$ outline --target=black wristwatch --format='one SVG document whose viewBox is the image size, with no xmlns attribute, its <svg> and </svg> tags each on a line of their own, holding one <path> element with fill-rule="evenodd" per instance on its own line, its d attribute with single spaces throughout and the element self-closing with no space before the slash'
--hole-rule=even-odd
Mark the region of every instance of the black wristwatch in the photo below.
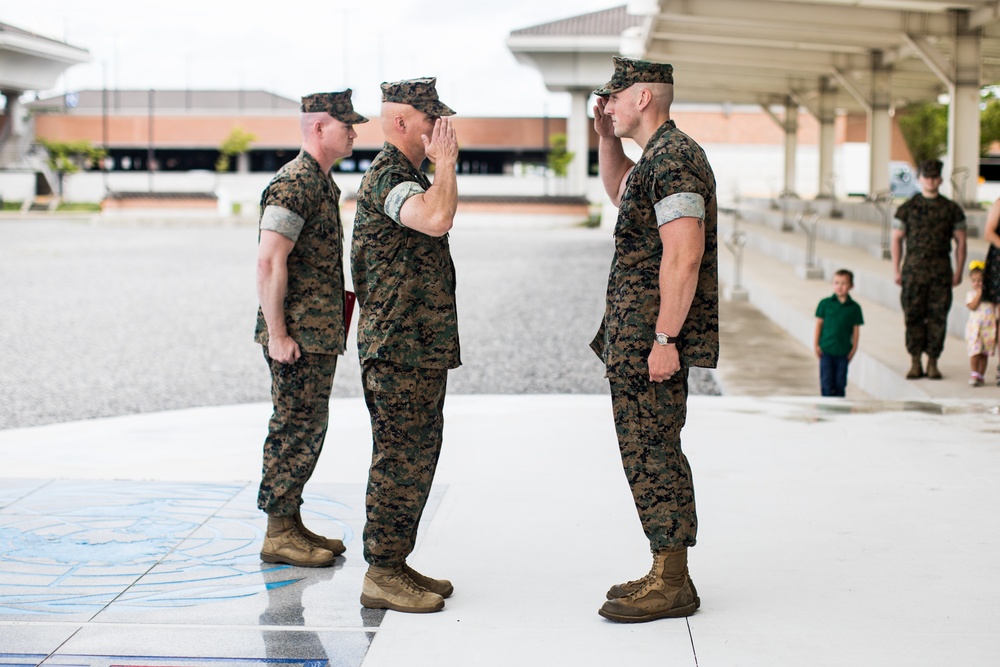
<svg viewBox="0 0 1000 667">
<path fill-rule="evenodd" d="M 660 332 L 655 333 L 655 342 L 660 345 L 665 345 L 676 344 L 679 340 L 679 336 L 669 336 L 668 334 Z"/>
</svg>

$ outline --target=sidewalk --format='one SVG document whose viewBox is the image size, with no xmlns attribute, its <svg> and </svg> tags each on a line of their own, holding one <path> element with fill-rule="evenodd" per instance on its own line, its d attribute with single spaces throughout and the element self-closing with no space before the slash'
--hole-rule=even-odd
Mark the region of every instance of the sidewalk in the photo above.
<svg viewBox="0 0 1000 667">
<path fill-rule="evenodd" d="M 693 397 L 684 441 L 698 487 L 700 540 L 690 559 L 704 605 L 694 617 L 635 626 L 613 625 L 595 614 L 610 583 L 641 576 L 649 558 L 617 455 L 609 402 L 604 396 L 455 396 L 449 398 L 446 443 L 432 500 L 412 564 L 432 575 L 452 578 L 457 590 L 442 613 L 425 616 L 364 614 L 357 602 L 364 567 L 359 544 L 368 451 L 367 415 L 361 399 L 335 399 L 330 442 L 308 491 L 306 519 L 319 531 L 344 534 L 349 547 L 346 559 L 330 571 L 262 566 L 257 556 L 264 521 L 254 507 L 259 435 L 265 430 L 270 406 L 262 404 L 152 414 L 0 432 L 4 477 L 0 515 L 0 653 L 9 665 L 232 665 L 269 660 L 283 664 L 380 665 L 608 665 L 636 661 L 683 665 L 991 665 L 1000 650 L 1000 564 L 1000 528 L 986 509 L 1000 504 L 1000 421 L 994 400 L 887 403 L 811 398 Z"/>
</svg>

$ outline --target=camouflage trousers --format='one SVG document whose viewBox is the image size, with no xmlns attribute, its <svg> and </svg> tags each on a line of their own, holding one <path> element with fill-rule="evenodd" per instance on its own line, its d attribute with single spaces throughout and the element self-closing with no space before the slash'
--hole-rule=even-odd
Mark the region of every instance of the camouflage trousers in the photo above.
<svg viewBox="0 0 1000 667">
<path fill-rule="evenodd" d="M 442 444 L 447 370 L 413 368 L 379 360 L 366 360 L 362 368 L 362 383 L 372 425 L 373 449 L 366 498 L 366 523 L 363 534 L 365 560 L 375 567 L 392 567 L 401 564 L 413 550 L 420 519 L 429 495 Z"/>
<path fill-rule="evenodd" d="M 262 479 L 258 495 L 258 508 L 270 515 L 290 516 L 298 512 L 302 502 L 303 487 L 312 475 L 322 450 L 328 425 L 329 403 L 338 355 L 303 353 L 294 364 L 282 364 L 270 358 L 264 345 L 264 356 L 269 366 L 272 380 L 271 391 L 273 411 L 263 449 Z"/>
<path fill-rule="evenodd" d="M 943 270 L 929 271 L 911 270 L 902 272 L 901 304 L 904 315 L 906 349 L 912 357 L 925 353 L 934 359 L 942 354 L 947 331 L 947 320 L 952 301 L 952 276 L 949 264 Z"/>
<path fill-rule="evenodd" d="M 656 384 L 643 377 L 611 377 L 610 382 L 615 423 L 624 472 L 630 486 L 638 514 L 652 551 L 678 549 L 695 545 L 697 531 L 697 520 L 692 476 L 689 464 L 681 449 L 681 431 L 686 419 L 686 403 L 688 392 L 688 370 L 684 367 L 669 380 Z"/>
</svg>

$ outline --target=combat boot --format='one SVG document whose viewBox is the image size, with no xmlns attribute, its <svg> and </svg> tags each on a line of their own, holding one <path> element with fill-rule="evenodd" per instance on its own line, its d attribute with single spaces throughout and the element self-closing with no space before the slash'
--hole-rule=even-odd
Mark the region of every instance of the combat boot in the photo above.
<svg viewBox="0 0 1000 667">
<path fill-rule="evenodd" d="M 653 566 L 639 588 L 624 597 L 607 600 L 599 611 L 600 616 L 619 622 L 645 622 L 661 618 L 691 616 L 699 606 L 687 572 L 687 549 L 681 549 L 674 551 L 661 550 L 653 553 Z"/>
<path fill-rule="evenodd" d="M 260 556 L 261 560 L 268 563 L 282 563 L 302 567 L 325 567 L 333 564 L 335 556 L 331 551 L 313 544 L 306 539 L 299 531 L 294 517 L 282 517 L 269 515 L 267 530 Z"/>
<path fill-rule="evenodd" d="M 339 556 L 345 552 L 346 548 L 342 541 L 338 539 L 327 538 L 314 533 L 304 526 L 300 513 L 296 513 L 295 518 L 296 526 L 300 534 L 308 541 L 315 546 L 323 548 L 331 552 L 336 556 Z"/>
<path fill-rule="evenodd" d="M 448 580 L 440 580 L 425 576 L 412 568 L 404 562 L 403 566 L 403 570 L 410 579 L 419 586 L 444 598 L 450 597 L 454 591 L 452 583 Z"/>
<path fill-rule="evenodd" d="M 362 594 L 360 599 L 362 606 L 372 609 L 384 609 L 412 613 L 426 613 L 440 611 L 445 605 L 443 597 L 416 584 L 404 570 L 404 565 L 392 567 L 382 567 L 370 566 L 364 577 Z"/>
<path fill-rule="evenodd" d="M 642 587 L 646 580 L 646 577 L 620 584 L 613 585 L 606 594 L 606 599 L 611 600 L 627 596 Z M 696 609 L 700 607 L 700 599 L 692 579 L 688 576 L 687 580 L 695 600 Z"/>
<path fill-rule="evenodd" d="M 914 355 L 912 359 L 911 367 L 906 375 L 906 379 L 917 379 L 924 376 L 924 372 L 921 363 L 921 359 L 920 355 Z"/>
<path fill-rule="evenodd" d="M 937 363 L 937 358 L 930 357 L 928 361 L 926 372 L 927 379 L 939 380 L 943 378 L 938 368 Z"/>
</svg>

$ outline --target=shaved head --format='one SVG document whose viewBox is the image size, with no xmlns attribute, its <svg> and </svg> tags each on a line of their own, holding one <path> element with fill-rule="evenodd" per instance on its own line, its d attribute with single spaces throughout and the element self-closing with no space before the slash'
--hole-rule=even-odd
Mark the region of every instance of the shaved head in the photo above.
<svg viewBox="0 0 1000 667">
<path fill-rule="evenodd" d="M 665 83 L 642 83 L 637 85 L 643 87 L 649 90 L 652 96 L 651 104 L 659 111 L 667 112 L 672 104 L 674 95 L 674 85 Z"/>
<path fill-rule="evenodd" d="M 334 120 L 328 113 L 323 112 L 300 113 L 300 129 L 304 138 L 309 136 L 313 133 L 315 125 L 318 121 L 325 126 L 328 120 Z"/>
<path fill-rule="evenodd" d="M 383 131 L 386 136 L 397 136 L 401 129 L 396 119 L 401 118 L 406 126 L 411 124 L 415 118 L 423 118 L 424 114 L 411 105 L 393 102 L 382 102 L 380 120 L 382 125 Z"/>
</svg>

